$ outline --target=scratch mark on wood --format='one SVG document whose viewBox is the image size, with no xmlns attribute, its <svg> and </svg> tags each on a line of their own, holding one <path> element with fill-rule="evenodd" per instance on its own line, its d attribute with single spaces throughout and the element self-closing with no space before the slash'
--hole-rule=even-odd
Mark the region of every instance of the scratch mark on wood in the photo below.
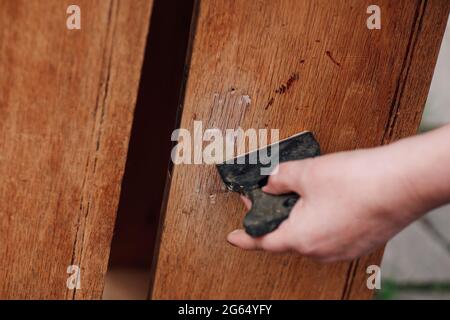
<svg viewBox="0 0 450 320">
<path fill-rule="evenodd" d="M 332 55 L 330 51 L 328 50 L 327 49 L 326 54 L 330 59 L 333 63 L 339 67 L 342 65 L 337 61 L 335 59 Z"/>
<path fill-rule="evenodd" d="M 273 106 L 274 101 L 274 97 L 271 97 L 267 103 L 264 109 L 267 110 L 272 104 Z"/>
<path fill-rule="evenodd" d="M 296 72 L 292 74 L 286 82 L 286 83 L 280 85 L 275 91 L 275 93 L 280 94 L 287 92 L 295 81 L 299 80 L 299 74 Z"/>
<path fill-rule="evenodd" d="M 279 86 L 275 91 L 276 94 L 280 95 L 285 93 L 290 89 L 294 82 L 298 81 L 300 77 L 299 76 L 298 72 L 293 72 L 287 81 Z M 263 110 L 268 110 L 270 106 L 274 105 L 275 99 L 274 97 L 270 97 L 266 104 L 266 105 Z M 301 63 L 304 62 L 304 60 L 301 60 Z"/>
</svg>

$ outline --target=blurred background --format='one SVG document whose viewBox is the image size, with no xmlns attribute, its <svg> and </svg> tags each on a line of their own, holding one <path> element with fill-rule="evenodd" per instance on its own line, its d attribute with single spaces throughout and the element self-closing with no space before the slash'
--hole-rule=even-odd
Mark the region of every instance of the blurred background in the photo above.
<svg viewBox="0 0 450 320">
<path fill-rule="evenodd" d="M 450 204 L 431 212 L 422 219 L 412 224 L 388 243 L 381 266 L 382 288 L 377 295 L 378 299 L 450 299 Z M 450 23 L 449 21 L 443 40 L 420 128 L 422 132 L 428 131 L 450 122 Z"/>
</svg>

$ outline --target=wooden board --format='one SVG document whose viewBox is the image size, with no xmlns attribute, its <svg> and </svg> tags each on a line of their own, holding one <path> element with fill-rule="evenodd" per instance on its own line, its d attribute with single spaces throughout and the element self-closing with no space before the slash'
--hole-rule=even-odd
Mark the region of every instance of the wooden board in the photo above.
<svg viewBox="0 0 450 320">
<path fill-rule="evenodd" d="M 422 2 L 418 8 L 418 17 L 410 42 L 410 48 L 404 64 L 402 74 L 396 90 L 396 97 L 392 102 L 389 124 L 384 133 L 383 145 L 416 133 L 419 126 L 427 97 L 439 51 L 440 44 L 446 27 L 450 8 L 450 1 L 443 0 L 441 1 Z M 376 264 L 381 261 L 384 249 L 381 249 L 353 263 L 351 269 L 343 297 L 347 299 L 360 299 L 370 297 L 366 284 L 367 275 L 365 271 L 368 265 Z"/>
<path fill-rule="evenodd" d="M 0 255 L 0 298 L 27 298 L 78 299 L 101 298 L 115 217 L 146 38 L 152 0 L 117 1 L 99 1 L 80 0 L 75 2 L 81 9 L 81 30 L 67 30 L 66 25 L 66 9 L 73 2 L 57 0 L 6 0 L 0 2 Z M 68 265 L 80 266 L 80 290 L 70 290 L 66 285 Z"/>
<path fill-rule="evenodd" d="M 348 1 L 293 1 L 203 0 L 200 6 L 180 127 L 193 131 L 193 120 L 202 120 L 204 128 L 280 128 L 281 139 L 303 130 L 313 130 L 325 153 L 380 145 L 415 132 L 422 112 L 449 9 L 449 1 L 442 0 L 430 1 L 377 1 L 381 8 L 382 30 L 369 30 L 366 26 L 367 8 L 373 2 L 360 0 Z M 153 299 L 182 298 L 207 298 L 312 299 L 370 298 L 373 292 L 365 287 L 367 266 L 380 263 L 381 251 L 357 261 L 322 265 L 297 255 L 242 251 L 229 245 L 225 240 L 227 233 L 240 226 L 245 210 L 236 194 L 225 191 L 213 165 L 176 165 L 173 171 L 166 212 L 160 227 L 161 236 L 152 292 Z M 280 93 L 277 89 L 288 81 L 291 85 Z M 244 95 L 249 104 L 237 103 Z M 290 81 L 293 75 L 298 75 L 298 80 Z"/>
</svg>

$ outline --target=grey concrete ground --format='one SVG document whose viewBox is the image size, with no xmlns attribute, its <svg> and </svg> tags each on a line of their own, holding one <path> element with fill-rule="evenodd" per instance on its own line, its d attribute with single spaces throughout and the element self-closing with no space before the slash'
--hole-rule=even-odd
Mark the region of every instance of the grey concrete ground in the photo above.
<svg viewBox="0 0 450 320">
<path fill-rule="evenodd" d="M 382 279 L 382 289 L 378 296 L 379 298 L 394 299 L 450 299 L 450 204 L 431 212 L 421 220 L 412 224 L 388 243 L 381 267 Z M 440 52 L 421 125 L 423 130 L 428 130 L 450 122 L 450 23 L 449 21 Z"/>
<path fill-rule="evenodd" d="M 390 284 L 389 290 L 395 290 L 395 286 L 401 289 L 397 290 L 399 297 L 406 298 L 410 292 L 412 297 L 426 296 L 428 294 L 434 297 L 442 293 L 442 297 L 450 298 L 450 205 L 431 211 L 425 218 L 414 223 L 389 242 L 385 252 L 381 268 L 382 276 L 382 289 L 384 283 Z"/>
<path fill-rule="evenodd" d="M 429 93 L 425 110 L 422 122 L 423 127 L 428 128 L 437 127 L 450 121 L 450 116 L 450 22 L 448 22 L 438 59 Z"/>
</svg>

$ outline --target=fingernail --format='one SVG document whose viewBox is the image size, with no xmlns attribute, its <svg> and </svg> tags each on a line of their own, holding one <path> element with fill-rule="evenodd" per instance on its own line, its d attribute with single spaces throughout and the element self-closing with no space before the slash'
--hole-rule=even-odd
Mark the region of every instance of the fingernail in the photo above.
<svg viewBox="0 0 450 320">
<path fill-rule="evenodd" d="M 233 231 L 228 234 L 226 239 L 229 244 L 235 247 L 236 247 L 235 243 L 234 243 L 230 240 L 230 236 L 232 236 L 232 235 L 237 233 L 240 230 L 235 230 Z"/>
</svg>

